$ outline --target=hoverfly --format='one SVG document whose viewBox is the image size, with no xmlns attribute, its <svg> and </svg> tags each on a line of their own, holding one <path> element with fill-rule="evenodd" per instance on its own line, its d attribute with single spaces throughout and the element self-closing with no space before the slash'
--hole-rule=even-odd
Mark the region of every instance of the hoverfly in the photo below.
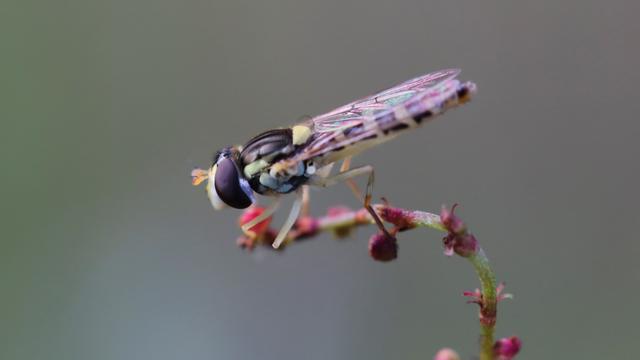
<svg viewBox="0 0 640 360">
<path fill-rule="evenodd" d="M 192 183 L 197 186 L 207 179 L 206 191 L 213 207 L 218 210 L 227 207 L 243 209 L 257 202 L 255 194 L 276 197 L 271 205 L 258 217 L 243 226 L 243 230 L 248 230 L 274 213 L 278 207 L 281 194 L 295 193 L 296 197 L 288 217 L 272 245 L 277 249 L 297 220 L 308 199 L 308 186 L 326 187 L 344 181 L 364 204 L 383 231 L 384 227 L 370 205 L 374 175 L 373 167 L 369 165 L 350 169 L 351 157 L 367 149 L 392 139 L 406 130 L 413 129 L 449 109 L 468 101 L 476 91 L 476 85 L 471 82 L 463 83 L 457 79 L 460 69 L 447 69 L 427 74 L 404 82 L 396 86 L 338 108 L 328 113 L 314 117 L 288 128 L 268 130 L 254 137 L 243 146 L 230 146 L 222 148 L 214 155 L 212 165 L 206 170 L 196 168 L 192 172 Z M 366 194 L 362 196 L 353 178 L 362 175 L 368 175 Z M 340 171 L 332 175 L 332 168 L 337 161 L 342 161 Z"/>
</svg>

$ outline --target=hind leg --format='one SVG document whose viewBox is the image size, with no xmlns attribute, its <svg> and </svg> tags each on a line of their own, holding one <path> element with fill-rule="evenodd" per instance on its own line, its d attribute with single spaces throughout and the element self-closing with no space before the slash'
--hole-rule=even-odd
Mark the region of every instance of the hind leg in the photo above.
<svg viewBox="0 0 640 360">
<path fill-rule="evenodd" d="M 301 188 L 302 193 L 301 197 L 302 205 L 301 212 L 301 216 L 308 216 L 309 214 L 310 193 L 309 186 L 304 184 Z"/>
<path fill-rule="evenodd" d="M 357 195 L 360 200 L 364 200 L 364 206 L 370 214 L 380 230 L 386 234 L 389 235 L 389 234 L 381 220 L 371 205 L 371 201 L 374 181 L 374 170 L 372 166 L 368 165 L 349 170 L 343 171 L 333 176 L 327 177 L 312 177 L 310 180 L 310 184 L 325 187 L 332 186 L 338 183 L 353 181 L 353 178 L 362 175 L 368 175 L 366 190 L 364 199 L 361 198 L 359 190 L 358 189 Z"/>
<path fill-rule="evenodd" d="M 363 201 L 363 196 L 361 191 L 356 182 L 352 179 L 346 179 L 345 181 L 347 186 L 348 186 L 354 195 L 359 201 Z M 341 165 L 340 170 L 341 173 L 348 171 L 350 168 L 351 161 L 352 157 L 351 156 L 344 159 Z"/>
</svg>

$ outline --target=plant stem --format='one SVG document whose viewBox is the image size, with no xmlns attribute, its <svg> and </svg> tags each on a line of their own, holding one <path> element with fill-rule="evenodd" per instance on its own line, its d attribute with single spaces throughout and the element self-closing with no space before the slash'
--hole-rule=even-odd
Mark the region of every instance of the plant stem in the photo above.
<svg viewBox="0 0 640 360">
<path fill-rule="evenodd" d="M 497 285 L 495 275 L 491 267 L 487 256 L 482 248 L 478 245 L 477 251 L 473 254 L 467 257 L 473 266 L 481 284 L 480 295 L 478 301 L 480 308 L 479 316 L 481 329 L 480 348 L 480 360 L 493 360 L 494 331 L 496 322 L 497 308 Z M 439 215 L 421 211 L 411 211 L 399 209 L 395 209 L 397 215 L 417 227 L 427 227 L 440 231 L 447 232 L 446 228 L 443 224 Z M 346 213 L 342 217 L 325 218 L 320 221 L 322 230 L 328 230 L 336 227 L 345 226 L 353 226 L 364 225 L 373 221 L 368 215 L 361 212 Z M 382 205 L 376 205 L 378 211 L 389 209 Z"/>
<path fill-rule="evenodd" d="M 471 293 L 467 294 L 475 299 L 471 301 L 480 305 L 479 317 L 481 329 L 480 354 L 479 360 L 494 360 L 494 330 L 496 321 L 498 299 L 506 296 L 500 294 L 501 289 L 497 290 L 496 278 L 484 251 L 478 243 L 473 253 L 457 253 L 469 260 L 473 266 L 481 285 L 480 292 Z M 392 224 L 398 229 L 410 229 L 416 227 L 426 227 L 447 233 L 451 236 L 451 224 L 445 224 L 440 216 L 435 214 L 426 212 L 393 208 L 385 204 L 373 205 L 376 212 L 383 220 Z M 364 208 L 357 211 L 346 211 L 340 215 L 326 216 L 314 219 L 316 227 L 311 231 L 292 230 L 288 236 L 287 243 L 311 236 L 324 231 L 337 231 L 341 229 L 350 229 L 375 223 L 371 215 Z M 457 233 L 453 235 L 462 236 L 468 234 L 465 226 L 458 230 L 464 234 Z M 450 215 L 454 214 L 452 209 Z M 455 253 L 451 249 L 451 254 Z"/>
<path fill-rule="evenodd" d="M 481 337 L 480 342 L 480 360 L 493 360 L 494 329 L 496 321 L 497 309 L 497 304 L 496 281 L 494 273 L 490 266 L 488 258 L 481 247 L 476 253 L 468 258 L 472 264 L 479 278 L 481 285 L 482 302 L 480 312 Z"/>
<path fill-rule="evenodd" d="M 476 253 L 471 255 L 467 258 L 472 264 L 481 284 L 480 311 L 479 315 L 481 328 L 480 355 L 480 360 L 493 360 L 494 331 L 495 327 L 497 311 L 497 287 L 495 275 L 490 265 L 489 260 L 482 248 L 478 244 L 478 249 Z M 413 211 L 413 216 L 416 225 L 427 227 L 446 232 L 439 216 L 432 214 L 419 211 Z"/>
</svg>

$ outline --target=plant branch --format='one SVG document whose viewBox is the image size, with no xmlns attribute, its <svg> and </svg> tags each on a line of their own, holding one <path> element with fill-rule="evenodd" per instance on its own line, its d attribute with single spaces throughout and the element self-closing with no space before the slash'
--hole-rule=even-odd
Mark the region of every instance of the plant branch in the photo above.
<svg viewBox="0 0 640 360">
<path fill-rule="evenodd" d="M 493 359 L 494 331 L 497 314 L 497 289 L 495 276 L 493 271 L 490 266 L 488 258 L 482 248 L 479 248 L 478 252 L 468 258 L 475 270 L 479 278 L 481 286 L 480 295 L 480 324 L 481 328 L 480 351 L 480 360 L 489 360 Z"/>
<path fill-rule="evenodd" d="M 376 213 L 383 221 L 393 226 L 392 232 L 375 234 L 370 240 L 369 250 L 372 257 L 377 260 L 388 261 L 395 259 L 397 255 L 397 233 L 419 227 L 426 227 L 447 233 L 443 240 L 446 256 L 456 254 L 469 260 L 479 278 L 480 288 L 472 292 L 466 292 L 463 294 L 471 299 L 467 302 L 479 304 L 479 319 L 481 330 L 480 360 L 511 359 L 517 352 L 513 353 L 512 357 L 505 357 L 496 352 L 494 337 L 498 301 L 511 296 L 502 292 L 504 284 L 497 285 L 496 278 L 485 253 L 474 236 L 469 231 L 461 219 L 454 214 L 455 205 L 450 209 L 443 207 L 440 215 L 421 211 L 409 210 L 391 207 L 387 204 L 378 204 L 373 206 Z M 377 223 L 365 208 L 355 211 L 342 207 L 330 208 L 326 215 L 318 218 L 307 216 L 300 218 L 285 240 L 285 244 L 290 245 L 298 241 L 310 238 L 322 232 L 332 232 L 339 237 L 348 236 L 354 228 Z M 267 245 L 270 249 L 276 233 L 265 224 L 256 225 L 237 241 L 240 246 L 251 249 L 258 245 Z M 241 224 L 260 214 L 253 207 L 251 216 L 241 218 Z"/>
</svg>

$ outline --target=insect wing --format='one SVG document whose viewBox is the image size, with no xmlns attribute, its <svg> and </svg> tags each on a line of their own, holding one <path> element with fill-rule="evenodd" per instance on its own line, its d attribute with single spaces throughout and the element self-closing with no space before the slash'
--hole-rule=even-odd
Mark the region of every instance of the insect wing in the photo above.
<svg viewBox="0 0 640 360">
<path fill-rule="evenodd" d="M 330 112 L 316 117 L 312 119 L 314 126 L 314 132 L 319 133 L 334 132 L 344 130 L 361 124 L 371 118 L 376 114 L 382 111 L 389 110 L 398 105 L 406 102 L 413 97 L 418 94 L 432 88 L 436 89 L 439 84 L 445 83 L 454 78 L 460 73 L 460 69 L 447 69 L 430 73 L 404 82 L 394 87 L 382 91 L 374 95 L 363 98 L 338 108 Z"/>
<path fill-rule="evenodd" d="M 398 116 L 411 117 L 421 114 L 429 113 L 433 116 L 447 109 L 447 100 L 454 96 L 460 85 L 460 81 L 454 79 L 460 71 L 456 70 L 444 70 L 407 81 L 391 89 L 386 90 L 368 98 L 364 98 L 324 115 L 314 118 L 314 125 L 321 127 L 316 129 L 314 138 L 297 158 L 299 161 L 322 155 L 351 145 L 380 134 L 379 132 L 403 122 Z M 354 131 L 348 130 L 354 127 Z M 331 127 L 328 126 L 330 120 Z"/>
<path fill-rule="evenodd" d="M 363 122 L 363 116 L 357 112 L 351 112 L 347 110 L 347 111 L 340 113 L 322 115 L 313 119 L 314 129 L 315 132 L 320 133 L 334 132 L 346 129 L 358 125 Z"/>
<path fill-rule="evenodd" d="M 457 77 L 460 73 L 460 69 L 445 69 L 414 78 L 415 79 L 408 80 L 394 87 L 379 93 L 375 96 L 383 96 L 403 91 L 417 91 L 427 89 L 436 85 L 447 81 Z"/>
</svg>

